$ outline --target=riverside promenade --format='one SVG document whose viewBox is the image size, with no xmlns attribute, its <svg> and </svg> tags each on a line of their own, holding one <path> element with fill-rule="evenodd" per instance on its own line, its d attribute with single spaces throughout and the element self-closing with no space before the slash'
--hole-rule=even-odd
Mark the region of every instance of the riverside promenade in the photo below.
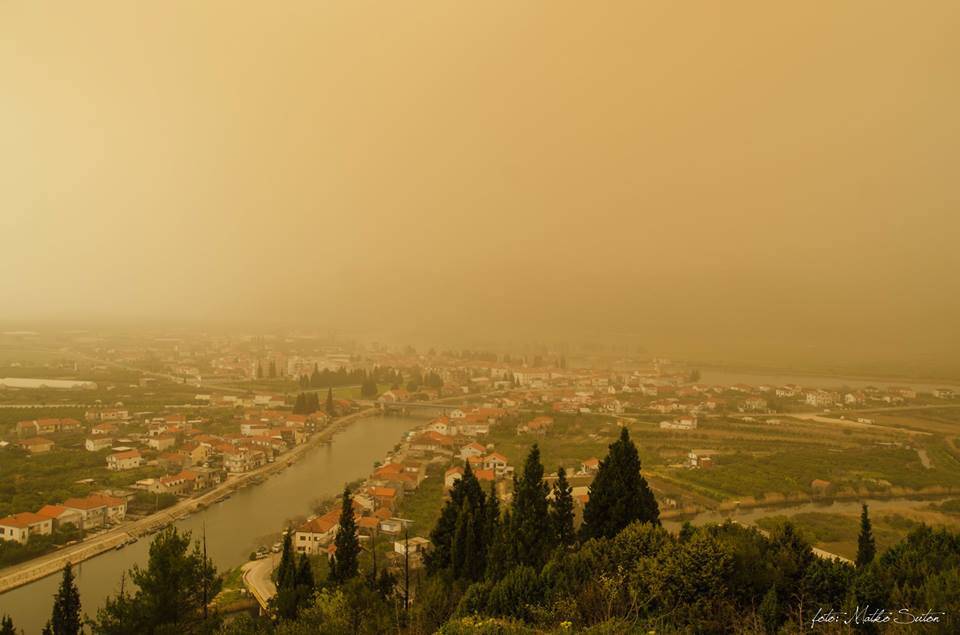
<svg viewBox="0 0 960 635">
<path fill-rule="evenodd" d="M 92 535 L 78 543 L 0 570 L 0 594 L 61 571 L 67 562 L 75 564 L 97 556 L 135 539 L 148 535 L 178 520 L 203 509 L 225 496 L 241 488 L 256 484 L 260 479 L 285 469 L 290 463 L 300 459 L 311 448 L 330 441 L 336 431 L 360 418 L 376 414 L 376 408 L 368 408 L 356 413 L 335 419 L 304 443 L 277 457 L 275 461 L 243 474 L 230 476 L 221 484 L 195 497 L 185 499 L 168 508 L 140 519 L 123 522 L 114 527 Z"/>
</svg>

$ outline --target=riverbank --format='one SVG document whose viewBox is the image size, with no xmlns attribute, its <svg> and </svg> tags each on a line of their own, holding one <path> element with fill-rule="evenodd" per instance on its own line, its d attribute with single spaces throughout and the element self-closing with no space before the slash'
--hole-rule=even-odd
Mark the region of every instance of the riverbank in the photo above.
<svg viewBox="0 0 960 635">
<path fill-rule="evenodd" d="M 261 480 L 281 471 L 319 445 L 329 443 L 335 433 L 358 419 L 376 414 L 376 409 L 371 408 L 336 419 L 314 435 L 305 443 L 280 456 L 274 461 L 249 472 L 229 477 L 223 483 L 195 497 L 183 500 L 171 507 L 137 520 L 129 521 L 89 537 L 78 543 L 13 566 L 0 570 L 0 594 L 56 573 L 63 569 L 66 563 L 76 564 L 110 551 L 158 530 L 203 509 L 242 488 L 256 484 Z"/>
</svg>

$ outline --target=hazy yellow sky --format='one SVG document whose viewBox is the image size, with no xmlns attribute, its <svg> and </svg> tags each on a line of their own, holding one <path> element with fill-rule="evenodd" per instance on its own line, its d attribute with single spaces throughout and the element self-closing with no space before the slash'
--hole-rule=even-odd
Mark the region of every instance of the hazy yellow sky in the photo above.
<svg viewBox="0 0 960 635">
<path fill-rule="evenodd" d="M 0 12 L 0 319 L 119 317 L 294 322 L 368 331 L 556 337 L 623 336 L 652 345 L 711 352 L 772 346 L 832 353 L 938 356 L 960 351 L 960 179 L 960 2 L 492 2 L 57 2 L 5 0 Z"/>
</svg>

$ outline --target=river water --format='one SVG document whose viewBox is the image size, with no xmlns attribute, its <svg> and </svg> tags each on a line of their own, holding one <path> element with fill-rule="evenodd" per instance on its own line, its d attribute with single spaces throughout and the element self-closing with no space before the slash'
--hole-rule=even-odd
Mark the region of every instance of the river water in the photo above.
<svg viewBox="0 0 960 635">
<path fill-rule="evenodd" d="M 191 531 L 198 538 L 205 527 L 208 553 L 221 571 L 241 565 L 259 545 L 269 546 L 289 519 L 308 515 L 314 502 L 338 494 L 345 484 L 370 474 L 375 461 L 381 460 L 401 439 L 405 432 L 425 422 L 417 417 L 374 417 L 360 418 L 335 435 L 331 444 L 316 447 L 284 471 L 270 477 L 261 484 L 237 491 L 229 499 L 176 522 L 178 529 Z M 79 564 L 75 569 L 84 612 L 92 617 L 106 597 L 117 592 L 122 573 L 136 564 L 145 565 L 148 556 L 150 537 L 145 537 L 119 551 L 110 551 Z M 53 575 L 0 595 L 0 615 L 10 614 L 16 627 L 29 635 L 39 633 L 50 616 L 52 599 L 60 580 L 60 575 Z"/>
</svg>

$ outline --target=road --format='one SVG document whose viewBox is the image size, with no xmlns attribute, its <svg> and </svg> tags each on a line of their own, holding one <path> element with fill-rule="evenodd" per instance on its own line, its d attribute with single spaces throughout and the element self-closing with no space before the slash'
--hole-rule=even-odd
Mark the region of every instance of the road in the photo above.
<svg viewBox="0 0 960 635">
<path fill-rule="evenodd" d="M 166 509 L 138 520 L 126 522 L 84 540 L 79 543 L 4 569 L 0 570 L 0 593 L 4 592 L 60 571 L 67 562 L 75 564 L 115 548 L 131 538 L 144 535 L 155 529 L 169 524 L 215 502 L 219 498 L 262 477 L 283 469 L 292 461 L 297 460 L 311 448 L 328 440 L 330 431 L 359 418 L 376 413 L 373 408 L 333 420 L 324 430 L 314 434 L 307 442 L 281 455 L 274 461 L 252 471 L 229 477 L 221 484 L 197 497 L 185 499 Z"/>
<path fill-rule="evenodd" d="M 276 595 L 276 587 L 271 577 L 273 570 L 278 566 L 281 555 L 272 553 L 265 558 L 248 562 L 241 567 L 243 583 L 260 605 L 263 610 L 267 610 L 269 600 Z"/>
</svg>

